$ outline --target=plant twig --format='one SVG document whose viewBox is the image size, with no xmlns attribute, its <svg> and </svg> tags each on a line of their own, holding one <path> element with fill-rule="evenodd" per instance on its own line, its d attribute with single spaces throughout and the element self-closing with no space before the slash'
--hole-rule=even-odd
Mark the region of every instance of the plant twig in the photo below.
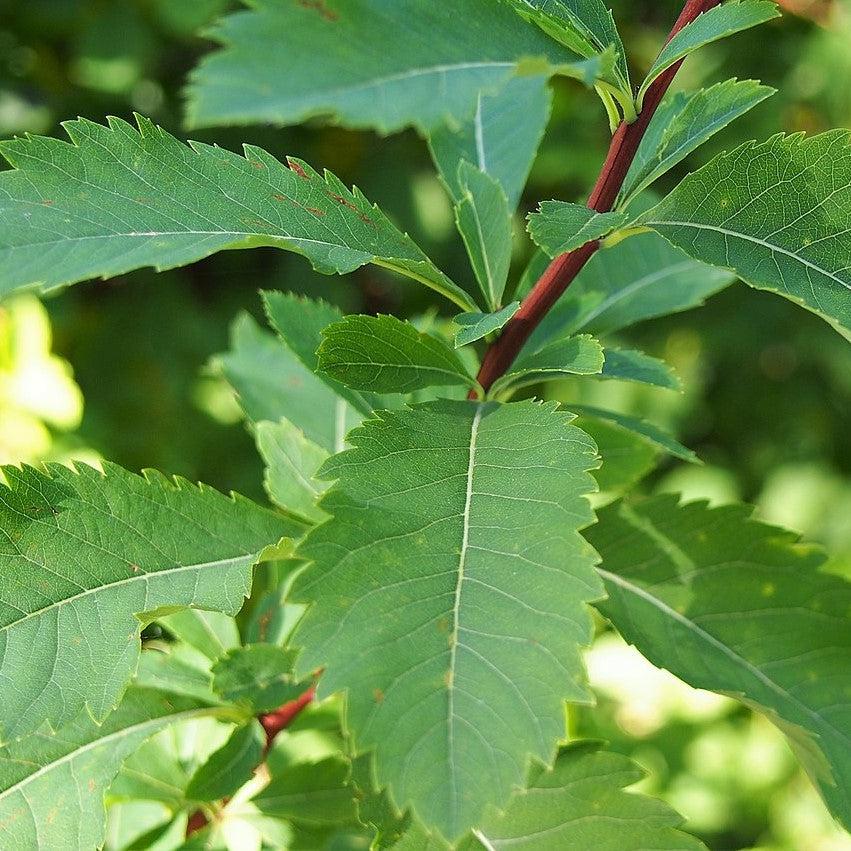
<svg viewBox="0 0 851 851">
<path fill-rule="evenodd" d="M 288 726 L 296 717 L 313 699 L 315 695 L 315 688 L 311 687 L 304 692 L 297 698 L 284 704 L 274 711 L 260 715 L 258 719 L 266 734 L 266 751 L 268 749 L 279 732 Z"/>
<path fill-rule="evenodd" d="M 560 255 L 554 259 L 523 301 L 519 310 L 506 325 L 501 335 L 487 350 L 478 375 L 479 384 L 487 391 L 496 379 L 506 372 L 530 335 L 599 247 L 599 241 L 592 241 L 573 251 Z M 589 208 L 598 212 L 608 212 L 615 202 L 640 143 L 659 104 L 684 60 L 680 60 L 660 75 L 647 90 L 641 112 L 633 123 L 622 122 L 612 138 L 607 156 L 587 202 Z M 668 36 L 666 43 L 697 16 L 719 4 L 721 0 L 688 0 Z"/>
</svg>

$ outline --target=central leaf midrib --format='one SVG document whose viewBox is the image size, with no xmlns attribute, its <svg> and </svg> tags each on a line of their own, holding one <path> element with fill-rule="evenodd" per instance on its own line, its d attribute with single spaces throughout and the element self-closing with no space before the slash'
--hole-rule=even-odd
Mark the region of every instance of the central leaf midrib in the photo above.
<svg viewBox="0 0 851 851">
<path fill-rule="evenodd" d="M 463 514 L 462 538 L 454 597 L 452 633 L 450 640 L 450 653 L 447 682 L 447 741 L 451 806 L 455 809 L 457 800 L 457 793 L 454 763 L 455 676 L 459 641 L 461 598 L 465 576 L 466 560 L 469 549 L 470 525 L 470 517 L 473 493 L 473 483 L 478 432 L 482 415 L 482 405 L 478 405 L 471 424 L 465 499 Z"/>
</svg>

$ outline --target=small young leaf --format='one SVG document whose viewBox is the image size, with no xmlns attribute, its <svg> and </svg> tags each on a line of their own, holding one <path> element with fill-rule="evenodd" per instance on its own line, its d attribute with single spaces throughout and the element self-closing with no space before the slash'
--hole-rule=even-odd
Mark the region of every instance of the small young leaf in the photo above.
<svg viewBox="0 0 851 851">
<path fill-rule="evenodd" d="M 250 9 L 224 18 L 211 33 L 224 48 L 205 58 L 193 73 L 189 90 L 188 122 L 194 127 L 221 124 L 297 124 L 317 114 L 349 127 L 374 128 L 385 134 L 413 125 L 424 132 L 445 123 L 457 126 L 471 117 L 480 93 L 498 91 L 532 56 L 551 73 L 564 73 L 594 84 L 594 63 L 576 62 L 577 56 L 522 20 L 504 4 L 485 0 L 456 0 L 450 5 L 410 0 L 348 0 L 320 6 L 257 0 Z"/>
<path fill-rule="evenodd" d="M 284 344 L 291 350 L 307 369 L 327 384 L 336 394 L 344 399 L 363 416 L 368 416 L 374 407 L 383 407 L 376 397 L 362 395 L 319 371 L 318 350 L 323 339 L 323 330 L 344 318 L 339 309 L 321 300 L 310 299 L 290 292 L 270 291 L 260 291 L 269 323 L 276 331 Z"/>
<path fill-rule="evenodd" d="M 500 310 L 493 313 L 466 313 L 455 316 L 453 322 L 462 329 L 455 335 L 455 347 L 459 348 L 481 339 L 503 327 L 519 309 L 520 305 L 519 301 L 515 301 Z"/>
<path fill-rule="evenodd" d="M 512 228 L 511 215 L 505 194 L 497 181 L 468 162 L 462 161 L 458 168 L 458 184 L 462 194 L 456 206 L 456 223 L 464 242 L 486 306 L 493 311 L 499 308 L 509 271 L 512 251 Z"/>
<path fill-rule="evenodd" d="M 609 334 L 644 320 L 688 309 L 703 304 L 704 299 L 727 286 L 735 279 L 735 275 L 726 270 L 711 267 L 695 261 L 653 232 L 637 235 L 596 253 L 582 270 L 566 293 L 545 318 L 527 345 L 532 349 L 581 330 L 598 335 Z"/>
<path fill-rule="evenodd" d="M 597 445 L 602 461 L 601 467 L 592 472 L 601 492 L 622 492 L 632 487 L 654 468 L 659 453 L 657 447 L 649 442 L 645 437 L 610 421 L 580 415 L 575 422 L 590 435 Z"/>
<path fill-rule="evenodd" d="M 382 392 L 405 393 L 431 386 L 459 385 L 474 387 L 476 382 L 469 374 L 455 352 L 435 337 L 419 332 L 411 324 L 387 315 L 376 317 L 351 315 L 325 329 L 322 343 L 318 351 L 320 371 L 351 387 Z"/>
<path fill-rule="evenodd" d="M 672 369 L 663 361 L 636 350 L 606 348 L 604 352 L 605 356 L 601 376 L 605 378 L 612 378 L 649 384 L 669 389 L 678 390 L 682 387 L 680 379 Z"/>
<path fill-rule="evenodd" d="M 0 486 L 0 524 L 6 541 L 0 559 L 0 682 L 13 682 L 0 703 L 0 736 L 4 740 L 34 731 L 45 721 L 60 726 L 86 708 L 98 722 L 115 706 L 135 668 L 139 656 L 141 615 L 188 605 L 236 614 L 250 588 L 251 568 L 263 551 L 285 537 L 301 537 L 304 527 L 238 497 L 228 498 L 210 489 L 148 471 L 144 478 L 107 464 L 104 474 L 82 464 L 77 471 L 53 464 L 44 472 L 28 468 L 3 467 L 8 486 Z"/>
<path fill-rule="evenodd" d="M 600 609 L 646 657 L 692 685 L 739 697 L 749 706 L 760 709 L 786 733 L 836 816 L 851 827 L 851 672 L 847 663 L 851 655 L 851 582 L 821 571 L 825 554 L 810 545 L 800 544 L 795 534 L 754 521 L 748 506 L 731 506 L 709 509 L 704 501 L 680 505 L 676 496 L 665 495 L 639 501 L 621 502 L 602 510 L 588 537 L 603 557 L 602 574 L 610 596 Z"/>
<path fill-rule="evenodd" d="M 225 700 L 249 709 L 253 714 L 272 711 L 283 704 L 300 696 L 308 686 L 295 680 L 292 674 L 293 653 L 278 646 L 267 644 L 254 644 L 237 648 L 216 662 L 212 670 L 214 691 Z"/>
<path fill-rule="evenodd" d="M 645 93 L 654 80 L 669 67 L 701 47 L 780 16 L 776 4 L 770 0 L 732 0 L 721 5 L 716 6 L 703 13 L 682 29 L 665 45 L 649 71 L 639 90 L 638 99 L 639 110 Z"/>
<path fill-rule="evenodd" d="M 220 612 L 197 609 L 184 609 L 184 610 L 166 615 L 158 619 L 158 622 L 177 638 L 198 650 L 210 659 L 215 660 L 240 644 L 239 630 L 235 619 L 231 616 Z"/>
<path fill-rule="evenodd" d="M 641 142 L 622 189 L 619 207 L 624 207 L 636 196 L 710 138 L 736 119 L 773 94 L 775 90 L 751 80 L 732 79 L 689 94 L 679 92 L 667 98 L 656 112 Z"/>
<path fill-rule="evenodd" d="M 511 78 L 494 94 L 479 92 L 473 116 L 458 126 L 446 123 L 432 130 L 428 139 L 430 152 L 453 199 L 457 204 L 463 196 L 458 180 L 458 166 L 466 160 L 497 181 L 505 192 L 510 212 L 516 209 L 550 116 L 552 97 L 546 75 L 525 75 Z"/>
<path fill-rule="evenodd" d="M 563 700 L 587 701 L 579 649 L 592 635 L 584 603 L 600 593 L 591 568 L 594 556 L 576 531 L 593 519 L 585 495 L 594 485 L 586 471 L 595 464 L 595 447 L 583 433 L 569 425 L 570 415 L 540 403 L 501 404 L 440 401 L 379 415 L 349 435 L 353 448 L 327 461 L 323 474 L 338 481 L 320 503 L 333 518 L 312 530 L 299 554 L 315 563 L 298 578 L 293 596 L 311 604 L 292 639 L 303 647 L 296 670 L 304 674 L 322 666 L 319 695 L 346 689 L 347 725 L 356 753 L 375 749 L 377 778 L 401 808 L 412 805 L 417 816 L 453 841 L 481 819 L 487 804 L 502 805 L 525 775 L 529 754 L 549 761 L 564 730 Z"/>
<path fill-rule="evenodd" d="M 372 262 L 434 287 L 464 309 L 475 309 L 468 296 L 432 264 L 421 250 L 355 188 L 351 191 L 327 171 L 324 177 L 299 160 L 282 163 L 261 149 L 244 145 L 244 156 L 202 143 L 185 145 L 140 115 L 137 128 L 111 116 L 106 127 L 81 118 L 63 125 L 72 143 L 39 136 L 0 142 L 0 151 L 14 168 L 0 173 L 0 216 L 4 223 L 0 252 L 0 295 L 37 284 L 43 291 L 98 276 L 106 278 L 149 265 L 161 270 L 190 263 L 223 249 L 272 246 L 303 254 L 319 272 L 344 274 Z"/>
<path fill-rule="evenodd" d="M 279 774 L 273 774 L 271 782 L 251 800 L 262 813 L 276 818 L 294 820 L 316 826 L 353 822 L 356 817 L 354 794 L 347 782 L 349 774 L 349 765 L 342 758 L 334 756 L 316 762 L 291 765 Z"/>
<path fill-rule="evenodd" d="M 316 504 L 319 495 L 328 487 L 315 479 L 314 475 L 328 456 L 328 452 L 305 437 L 303 432 L 285 418 L 275 423 L 264 421 L 256 424 L 256 438 L 258 450 L 266 466 L 264 481 L 267 492 L 274 503 L 308 523 L 321 522 L 326 516 Z"/>
<path fill-rule="evenodd" d="M 747 284 L 785 296 L 825 319 L 846 337 L 851 336 L 851 240 L 847 237 L 851 226 L 851 144 L 848 130 L 836 130 L 811 137 L 778 135 L 763 143 L 750 142 L 714 158 L 710 163 L 684 179 L 670 195 L 638 219 L 699 260 L 733 269 Z"/>
<path fill-rule="evenodd" d="M 237 727 L 224 745 L 210 756 L 208 760 L 195 771 L 186 788 L 185 794 L 188 799 L 198 801 L 217 801 L 231 795 L 252 777 L 254 770 L 261 761 L 265 745 L 265 735 L 262 727 L 256 720 L 252 719 L 244 725 Z"/>
<path fill-rule="evenodd" d="M 693 463 L 700 463 L 695 453 L 678 442 L 670 434 L 649 422 L 638 418 L 616 412 L 587 405 L 570 403 L 566 406 L 573 412 L 582 417 L 588 417 L 613 423 L 644 438 L 648 443 L 677 458 Z"/>
<path fill-rule="evenodd" d="M 501 393 L 508 389 L 515 390 L 521 387 L 546 381 L 557 380 L 570 375 L 600 373 L 604 365 L 604 353 L 599 341 L 588 335 L 580 335 L 555 342 L 532 354 L 520 356 L 509 372 L 495 381 L 491 388 L 494 393 Z"/>
<path fill-rule="evenodd" d="M 616 55 L 616 62 L 610 79 L 622 92 L 631 97 L 631 89 L 625 51 L 611 13 L 601 0 L 509 0 L 510 4 L 525 18 L 536 23 L 551 36 L 582 56 L 590 57 L 604 52 L 612 47 Z"/>
<path fill-rule="evenodd" d="M 214 367 L 220 369 L 237 394 L 240 403 L 248 418 L 256 422 L 287 419 L 304 432 L 306 438 L 331 453 L 343 449 L 346 433 L 362 420 L 362 416 L 326 383 L 316 376 L 280 340 L 262 328 L 247 314 L 239 315 L 231 326 L 231 350 L 214 358 Z"/>
<path fill-rule="evenodd" d="M 540 204 L 538 211 L 528 216 L 528 230 L 535 243 L 551 258 L 580 247 L 590 241 L 599 239 L 624 224 L 629 218 L 627 214 L 619 212 L 598 213 L 582 205 L 556 201 L 545 201 Z"/>
<path fill-rule="evenodd" d="M 101 847 L 104 835 L 104 793 L 123 761 L 148 737 L 177 721 L 224 713 L 221 708 L 208 706 L 191 699 L 133 687 L 129 690 L 121 704 L 102 724 L 96 724 L 85 710 L 55 733 L 38 732 L 0 748 L 0 823 L 3 827 L 3 846 L 10 849 L 61 848 L 70 851 L 86 851 Z"/>
</svg>

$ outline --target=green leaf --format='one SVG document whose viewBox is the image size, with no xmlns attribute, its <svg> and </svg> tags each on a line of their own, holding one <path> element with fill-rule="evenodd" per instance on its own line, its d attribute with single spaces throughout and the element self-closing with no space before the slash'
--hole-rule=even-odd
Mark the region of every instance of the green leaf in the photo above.
<svg viewBox="0 0 851 851">
<path fill-rule="evenodd" d="M 214 367 L 219 368 L 235 391 L 246 415 L 254 421 L 287 419 L 304 432 L 305 437 L 329 452 L 336 452 L 344 447 L 346 433 L 362 420 L 362 416 L 327 384 L 316 376 L 278 339 L 258 325 L 248 314 L 242 312 L 232 324 L 230 350 L 214 358 Z"/>
<path fill-rule="evenodd" d="M 306 685 L 296 681 L 292 674 L 293 652 L 274 645 L 268 644 L 254 644 L 234 649 L 228 655 L 217 661 L 212 670 L 214 691 L 225 700 L 249 709 L 253 714 L 272 711 L 283 704 L 300 696 L 306 690 Z"/>
<path fill-rule="evenodd" d="M 770 0 L 734 0 L 714 7 L 703 13 L 682 29 L 665 45 L 650 69 L 639 90 L 637 101 L 639 112 L 646 91 L 656 78 L 668 68 L 694 51 L 706 45 L 763 23 L 780 15 L 775 3 Z"/>
<path fill-rule="evenodd" d="M 604 353 L 605 357 L 601 377 L 644 383 L 675 390 L 680 390 L 682 386 L 679 378 L 670 366 L 663 361 L 636 350 L 605 348 Z"/>
<path fill-rule="evenodd" d="M 580 247 L 588 242 L 599 239 L 626 223 L 629 217 L 626 213 L 616 212 L 598 213 L 582 205 L 556 201 L 544 201 L 539 206 L 538 211 L 529 215 L 527 228 L 533 240 L 549 257 L 553 258 Z"/>
<path fill-rule="evenodd" d="M 143 648 L 133 682 L 136 685 L 157 690 L 166 690 L 170 693 L 186 696 L 211 704 L 222 702 L 212 691 L 210 670 L 212 662 L 209 657 L 190 645 L 179 642 L 164 645 L 160 644 L 155 648 Z"/>
<path fill-rule="evenodd" d="M 622 92 L 631 97 L 631 89 L 625 51 L 611 13 L 600 0 L 509 0 L 510 4 L 525 18 L 536 23 L 548 34 L 580 55 L 590 57 L 604 52 L 612 46 L 616 54 L 616 63 L 610 79 Z"/>
<path fill-rule="evenodd" d="M 778 135 L 763 143 L 750 142 L 720 156 L 684 179 L 670 195 L 638 219 L 699 260 L 732 269 L 749 285 L 781 294 L 825 319 L 844 336 L 851 337 L 851 240 L 847 239 L 851 223 L 851 148 L 848 130 L 836 130 L 810 137 Z"/>
<path fill-rule="evenodd" d="M 646 500 L 616 504 L 603 510 L 588 537 L 604 558 L 601 572 L 610 597 L 601 610 L 644 655 L 693 686 L 731 695 L 764 712 L 787 734 L 835 814 L 851 827 L 851 673 L 847 664 L 851 653 L 851 582 L 821 571 L 826 557 L 816 547 L 799 543 L 795 534 L 756 522 L 745 505 L 709 509 L 703 501 L 679 506 L 676 496 L 661 496 Z"/>
<path fill-rule="evenodd" d="M 239 630 L 235 618 L 221 612 L 196 609 L 185 609 L 159 618 L 158 622 L 177 638 L 195 648 L 210 659 L 215 660 L 240 644 Z"/>
<path fill-rule="evenodd" d="M 650 444 L 673 456 L 682 460 L 694 463 L 700 463 L 695 453 L 678 442 L 667 432 L 644 420 L 617 412 L 581 404 L 569 403 L 568 407 L 573 412 L 582 417 L 588 417 L 613 423 L 644 438 Z"/>
<path fill-rule="evenodd" d="M 236 728 L 225 744 L 210 756 L 208 760 L 195 771 L 186 789 L 186 798 L 198 801 L 216 801 L 231 795 L 250 779 L 256 767 L 261 761 L 265 745 L 265 734 L 260 724 L 254 719 Z"/>
<path fill-rule="evenodd" d="M 457 126 L 446 123 L 433 129 L 428 138 L 429 150 L 454 201 L 460 201 L 463 194 L 458 178 L 458 166 L 466 160 L 497 181 L 506 195 L 510 212 L 516 209 L 550 116 L 552 97 L 546 75 L 525 75 L 511 78 L 494 94 L 478 93 L 474 115 Z"/>
<path fill-rule="evenodd" d="M 732 79 L 689 94 L 679 92 L 667 97 L 655 114 L 640 144 L 621 191 L 619 207 L 624 207 L 637 195 L 730 123 L 772 95 L 776 90 L 752 80 L 741 81 Z"/>
<path fill-rule="evenodd" d="M 596 252 L 571 285 L 567 292 L 545 318 L 527 344 L 530 349 L 538 348 L 550 341 L 581 330 L 596 335 L 609 334 L 644 320 L 685 310 L 703 304 L 704 299 L 730 284 L 736 278 L 732 273 L 696 262 L 653 232 L 630 237 L 611 247 Z"/>
<path fill-rule="evenodd" d="M 316 504 L 318 498 L 327 486 L 315 479 L 314 475 L 328 456 L 328 452 L 305 437 L 303 432 L 285 418 L 275 423 L 264 421 L 256 424 L 256 439 L 259 452 L 266 466 L 264 480 L 266 490 L 274 503 L 308 523 L 321 522 L 326 516 Z"/>
<path fill-rule="evenodd" d="M 395 412 L 383 412 L 349 435 L 353 448 L 327 462 L 322 474 L 337 481 L 320 503 L 333 518 L 312 531 L 299 554 L 315 563 L 298 578 L 293 596 L 312 603 L 292 640 L 304 648 L 296 668 L 302 674 L 323 666 L 319 695 L 346 689 L 347 723 L 355 753 L 375 749 L 377 780 L 402 808 L 412 805 L 416 814 L 453 841 L 479 821 L 487 804 L 502 805 L 525 775 L 529 755 L 550 761 L 563 731 L 563 700 L 588 701 L 579 650 L 592 636 L 584 603 L 600 594 L 591 569 L 595 556 L 576 531 L 593 520 L 585 495 L 594 487 L 587 471 L 595 462 L 595 446 L 556 406 L 529 402 L 510 404 L 438 401 Z"/>
<path fill-rule="evenodd" d="M 467 295 L 432 264 L 420 249 L 356 189 L 350 190 L 328 171 L 323 177 L 305 163 L 290 158 L 285 165 L 260 148 L 244 145 L 244 156 L 196 141 L 187 146 L 139 115 L 138 128 L 111 116 L 106 127 L 84 119 L 63 123 L 72 144 L 45 137 L 29 137 L 0 143 L 0 151 L 14 168 L 0 173 L 0 217 L 4 222 L 0 252 L 0 296 L 36 284 L 42 291 L 98 276 L 106 278 L 146 266 L 162 269 L 188 264 L 223 249 L 273 246 L 304 255 L 319 272 L 344 274 L 372 262 L 434 287 L 465 309 L 475 309 Z"/>
<path fill-rule="evenodd" d="M 453 350 L 436 338 L 420 332 L 411 324 L 388 315 L 374 317 L 351 315 L 325 329 L 322 343 L 318 351 L 320 371 L 353 388 L 381 392 L 406 393 L 431 386 L 461 385 L 475 388 L 476 383 Z"/>
<path fill-rule="evenodd" d="M 363 416 L 368 416 L 374 407 L 384 407 L 374 395 L 365 396 L 321 373 L 319 367 L 318 351 L 323 339 L 323 331 L 329 326 L 342 320 L 344 315 L 338 308 L 323 301 L 310 299 L 294 293 L 275 291 L 260 291 L 269 323 L 275 329 L 283 343 L 311 373 L 315 375 Z"/>
<path fill-rule="evenodd" d="M 498 310 L 508 276 L 512 251 L 512 229 L 511 214 L 505 194 L 497 181 L 465 160 L 458 166 L 458 184 L 462 194 L 456 205 L 456 222 L 464 242 L 486 306 L 493 310 Z"/>
<path fill-rule="evenodd" d="M 331 825 L 355 820 L 356 814 L 353 791 L 347 784 L 349 773 L 349 764 L 339 757 L 330 757 L 318 762 L 290 765 L 280 775 L 273 775 L 271 781 L 252 801 L 262 813 L 277 818 L 297 821 L 315 825 Z"/>
<path fill-rule="evenodd" d="M 576 423 L 590 435 L 597 445 L 602 461 L 601 467 L 592 472 L 601 492 L 622 492 L 632 487 L 654 468 L 659 450 L 643 436 L 607 420 L 578 416 Z"/>
<path fill-rule="evenodd" d="M 479 340 L 500 329 L 510 320 L 520 307 L 520 301 L 514 301 L 502 309 L 493 313 L 463 313 L 454 317 L 453 322 L 460 328 L 455 337 L 455 347 L 459 348 Z"/>
<path fill-rule="evenodd" d="M 228 498 L 210 489 L 148 471 L 144 478 L 107 464 L 104 474 L 83 465 L 76 471 L 53 464 L 44 473 L 31 468 L 2 468 L 9 487 L 0 486 L 0 524 L 4 539 L 0 559 L 0 682 L 4 696 L 0 710 L 0 734 L 4 740 L 35 731 L 45 719 L 55 726 L 67 722 L 86 707 L 97 721 L 103 720 L 118 701 L 135 668 L 139 656 L 141 616 L 189 606 L 236 614 L 250 588 L 251 568 L 265 550 L 285 537 L 300 537 L 304 527 L 238 497 Z"/>
<path fill-rule="evenodd" d="M 41 732 L 0 747 L 0 822 L 3 826 L 3 844 L 10 849 L 61 848 L 70 851 L 88 851 L 101 845 L 104 835 L 104 792 L 123 762 L 145 739 L 174 722 L 223 712 L 193 700 L 134 687 L 127 694 L 118 709 L 99 725 L 85 711 L 55 733 Z"/>
<path fill-rule="evenodd" d="M 625 792 L 623 787 L 630 786 L 643 779 L 645 772 L 628 758 L 602 749 L 599 743 L 581 742 L 562 748 L 552 769 L 538 765 L 531 770 L 526 789 L 516 794 L 504 812 L 492 814 L 474 834 L 476 839 L 462 844 L 463 851 L 484 847 L 496 851 L 509 848 L 518 851 L 552 851 L 556 849 L 617 849 L 621 851 L 699 851 L 706 848 L 701 842 L 679 830 L 683 819 L 661 801 L 641 794 Z"/>
<path fill-rule="evenodd" d="M 580 335 L 557 341 L 532 354 L 522 355 L 514 364 L 511 371 L 497 379 L 492 386 L 492 392 L 499 393 L 546 381 L 561 379 L 569 375 L 600 373 L 604 365 L 604 351 L 599 342 L 589 335 Z"/>
<path fill-rule="evenodd" d="M 593 84 L 599 62 L 575 62 L 577 56 L 551 40 L 533 25 L 522 22 L 506 5 L 488 0 L 458 0 L 450 5 L 413 0 L 337 0 L 317 6 L 256 0 L 251 9 L 224 18 L 210 34 L 224 48 L 205 58 L 193 74 L 189 89 L 188 122 L 193 126 L 271 123 L 279 125 L 296 124 L 317 115 L 349 127 L 374 128 L 385 134 L 412 125 L 424 132 L 444 123 L 458 126 L 472 116 L 480 92 L 494 92 L 533 62 L 536 70 L 576 76 Z"/>
</svg>

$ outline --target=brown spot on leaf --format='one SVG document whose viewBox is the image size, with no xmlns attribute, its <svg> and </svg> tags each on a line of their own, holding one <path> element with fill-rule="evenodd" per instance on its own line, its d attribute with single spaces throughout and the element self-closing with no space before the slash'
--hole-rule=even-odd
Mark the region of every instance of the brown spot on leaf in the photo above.
<svg viewBox="0 0 851 851">
<path fill-rule="evenodd" d="M 315 207 L 307 207 L 306 210 L 311 213 L 318 216 L 322 216 L 326 215 L 325 211 Z"/>
<path fill-rule="evenodd" d="M 55 203 L 53 200 L 49 199 L 45 199 L 40 203 L 45 206 L 51 206 Z"/>
<path fill-rule="evenodd" d="M 266 612 L 259 618 L 258 625 L 258 634 L 261 642 L 265 641 L 269 625 L 272 618 L 272 612 Z"/>
<path fill-rule="evenodd" d="M 141 568 L 138 564 L 132 563 L 134 564 L 130 564 L 130 571 L 132 574 L 136 574 L 140 572 Z"/>
<path fill-rule="evenodd" d="M 335 22 L 339 20 L 339 14 L 328 7 L 324 0 L 297 0 L 303 8 L 315 11 L 324 19 L 331 22 Z"/>
<path fill-rule="evenodd" d="M 374 225 L 374 222 L 366 215 L 353 203 L 344 197 L 332 192 L 328 192 L 329 196 L 340 203 L 342 205 L 355 212 L 363 222 L 370 225 Z"/>
<path fill-rule="evenodd" d="M 380 703 L 384 700 L 384 692 L 379 688 L 375 688 L 373 691 L 373 695 L 375 702 Z"/>
<path fill-rule="evenodd" d="M 258 161 L 253 160 L 249 160 L 251 166 L 256 169 L 264 169 L 266 166 L 262 163 Z"/>
<path fill-rule="evenodd" d="M 309 180 L 309 176 L 299 163 L 294 160 L 287 158 L 287 163 L 290 169 L 300 177 L 304 179 Z"/>
<path fill-rule="evenodd" d="M 272 195 L 272 198 L 277 201 L 282 202 L 289 200 L 288 197 L 278 193 L 276 193 Z"/>
</svg>

